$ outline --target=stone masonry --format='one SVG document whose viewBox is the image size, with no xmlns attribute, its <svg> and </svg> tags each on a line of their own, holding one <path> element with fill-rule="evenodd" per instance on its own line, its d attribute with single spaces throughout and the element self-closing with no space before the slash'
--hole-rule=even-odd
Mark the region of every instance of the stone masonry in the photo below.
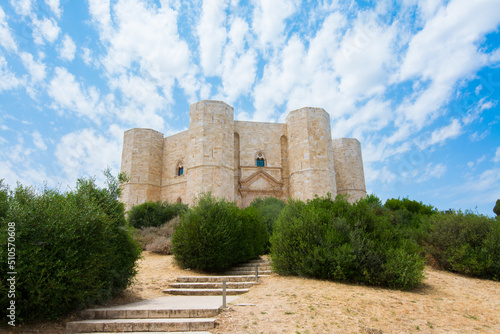
<svg viewBox="0 0 500 334">
<path fill-rule="evenodd" d="M 223 197 L 243 207 L 248 206 L 254 198 L 271 196 L 283 199 L 293 198 L 305 201 L 328 193 L 349 195 L 349 201 L 355 201 L 366 196 L 366 190 L 361 149 L 358 139 L 348 138 L 332 139 L 329 114 L 321 108 L 303 108 L 290 112 L 285 123 L 270 123 L 235 121 L 233 108 L 224 102 L 204 100 L 191 105 L 189 130 L 167 137 L 161 133 L 150 129 L 129 129 L 124 135 L 121 170 L 129 175 L 130 181 L 123 185 L 122 200 L 128 207 L 148 201 L 166 201 L 193 204 L 200 193 L 210 191 L 215 197 Z"/>
</svg>

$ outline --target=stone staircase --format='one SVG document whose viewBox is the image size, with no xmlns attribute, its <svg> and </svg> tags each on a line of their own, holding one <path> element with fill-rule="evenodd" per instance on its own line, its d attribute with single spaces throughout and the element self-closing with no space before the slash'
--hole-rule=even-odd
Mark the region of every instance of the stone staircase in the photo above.
<svg viewBox="0 0 500 334">
<path fill-rule="evenodd" d="M 219 314 L 221 302 L 220 297 L 163 297 L 120 306 L 86 310 L 82 315 L 86 320 L 71 322 L 67 323 L 66 328 L 67 333 L 127 333 L 131 334 L 146 333 L 150 334 L 161 333 L 188 333 L 209 334 L 208 330 L 215 328 L 215 317 Z"/>
<path fill-rule="evenodd" d="M 226 281 L 226 296 L 237 295 L 247 293 L 252 286 L 256 283 L 255 265 L 258 269 L 258 277 L 264 277 L 271 274 L 271 268 L 269 262 L 264 259 L 258 259 L 238 266 L 225 273 L 225 276 L 195 276 L 181 277 L 177 278 L 177 282 L 170 284 L 169 289 L 163 290 L 163 292 L 172 295 L 199 296 L 221 296 L 223 293 L 222 285 L 224 280 Z"/>
<path fill-rule="evenodd" d="M 256 283 L 255 274 L 255 265 L 258 265 L 258 277 L 263 277 L 271 274 L 271 268 L 267 260 L 255 260 L 232 269 L 223 276 L 203 276 L 179 277 L 176 283 L 170 284 L 170 288 L 162 291 L 173 296 L 141 301 L 136 303 L 113 307 L 92 309 L 84 311 L 82 315 L 85 320 L 66 323 L 66 329 L 67 333 L 91 333 L 95 334 L 104 333 L 153 334 L 168 333 L 179 334 L 183 333 L 198 334 L 209 334 L 208 330 L 215 328 L 215 318 L 219 313 L 222 305 L 223 281 L 226 280 L 226 288 L 227 302 L 234 300 L 236 295 L 246 293 Z"/>
</svg>

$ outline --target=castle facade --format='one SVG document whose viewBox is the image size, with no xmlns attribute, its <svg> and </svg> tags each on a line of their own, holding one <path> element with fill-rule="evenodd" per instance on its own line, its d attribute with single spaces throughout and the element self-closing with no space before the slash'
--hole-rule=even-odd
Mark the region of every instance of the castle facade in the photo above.
<svg viewBox="0 0 500 334">
<path fill-rule="evenodd" d="M 272 196 L 285 200 L 292 198 L 303 200 L 312 199 L 316 195 L 323 196 L 327 194 L 348 194 L 351 202 L 366 196 L 366 191 L 361 146 L 357 139 L 349 138 L 332 139 L 329 114 L 321 108 L 303 108 L 290 112 L 285 123 L 270 123 L 235 121 L 233 108 L 222 101 L 204 101 L 191 104 L 189 130 L 167 137 L 155 130 L 137 128 L 126 131 L 124 135 L 121 170 L 129 175 L 129 182 L 123 185 L 121 199 L 128 207 L 148 201 L 165 201 L 192 204 L 200 193 L 210 192 L 217 197 L 224 197 L 242 207 L 248 206 L 254 198 Z"/>
</svg>

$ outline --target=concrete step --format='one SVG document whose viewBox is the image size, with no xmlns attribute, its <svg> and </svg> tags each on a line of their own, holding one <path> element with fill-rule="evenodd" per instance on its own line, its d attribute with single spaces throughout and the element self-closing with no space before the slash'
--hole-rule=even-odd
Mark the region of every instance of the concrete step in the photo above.
<svg viewBox="0 0 500 334">
<path fill-rule="evenodd" d="M 172 295 L 193 296 L 222 296 L 223 292 L 222 289 L 167 289 L 162 291 Z M 234 295 L 238 295 L 246 293 L 250 290 L 248 289 L 226 289 L 226 295 L 230 296 Z"/>
<path fill-rule="evenodd" d="M 137 319 L 160 318 L 208 318 L 215 317 L 219 314 L 219 309 L 148 309 L 126 309 L 128 310 L 120 309 L 115 310 L 109 309 L 90 309 L 82 312 L 82 317 L 87 320 L 100 319 Z"/>
<path fill-rule="evenodd" d="M 182 332 L 205 331 L 215 328 L 215 318 L 209 318 L 187 319 L 165 318 L 160 318 L 158 319 L 106 319 L 90 320 L 70 322 L 66 324 L 66 330 L 70 333 L 84 333 L 89 332 L 93 333 L 98 332 L 137 332 Z"/>
<path fill-rule="evenodd" d="M 169 288 L 178 289 L 222 289 L 223 283 L 216 283 L 218 282 L 211 283 L 207 283 L 201 282 L 203 283 L 171 283 Z M 225 285 L 227 289 L 246 289 L 251 288 L 254 284 L 254 282 L 229 282 Z"/>
<path fill-rule="evenodd" d="M 125 332 L 128 334 L 211 334 L 210 332 L 206 331 L 201 331 L 191 332 L 193 331 L 185 332 L 186 331 L 180 332 L 168 332 L 162 331 L 160 332 Z M 79 333 L 82 334 L 109 334 L 109 332 L 97 332 L 89 333 L 91 332 L 87 333 Z"/>
<path fill-rule="evenodd" d="M 248 271 L 239 271 L 232 270 L 225 272 L 225 275 L 240 275 L 249 276 L 253 275 L 254 279 L 255 277 L 255 272 L 254 270 Z M 271 275 L 272 273 L 272 271 L 268 270 L 259 270 L 258 273 L 259 277 L 263 275 Z"/>
<path fill-rule="evenodd" d="M 232 270 L 230 271 L 255 271 L 255 265 L 251 265 L 247 266 L 243 265 L 238 266 L 230 269 Z M 265 266 L 258 266 L 258 270 L 259 272 L 263 270 L 271 271 L 272 269 L 272 267 L 267 265 Z"/>
<path fill-rule="evenodd" d="M 216 297 L 200 297 L 196 298 L 179 296 L 171 296 L 145 300 L 128 304 L 108 307 L 93 308 L 82 312 L 82 316 L 85 320 L 100 319 L 128 319 L 161 318 L 212 318 L 217 316 L 219 312 L 221 304 L 221 300 Z"/>
<path fill-rule="evenodd" d="M 269 263 L 269 260 L 263 259 L 259 259 L 261 258 L 257 259 L 256 259 L 248 261 L 247 263 L 259 264 L 262 263 Z"/>
<path fill-rule="evenodd" d="M 246 275 L 224 276 L 194 276 L 178 277 L 176 281 L 180 283 L 199 282 L 203 283 L 212 282 L 221 282 L 221 284 L 224 279 L 228 282 L 255 282 L 255 274 L 253 275 Z"/>
</svg>

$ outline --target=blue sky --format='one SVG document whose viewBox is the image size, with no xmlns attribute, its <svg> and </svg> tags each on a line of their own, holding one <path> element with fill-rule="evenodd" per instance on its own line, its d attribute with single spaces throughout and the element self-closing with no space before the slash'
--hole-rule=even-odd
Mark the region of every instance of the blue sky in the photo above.
<svg viewBox="0 0 500 334">
<path fill-rule="evenodd" d="M 108 166 L 115 172 L 119 171 L 123 131 L 135 127 L 149 127 L 169 135 L 187 129 L 189 104 L 204 99 L 223 100 L 234 107 L 236 120 L 282 122 L 289 111 L 306 106 L 321 107 L 330 112 L 333 137 L 356 137 L 362 143 L 367 189 L 381 198 L 406 197 L 434 205 L 439 209 L 471 209 L 491 216 L 494 203 L 500 196 L 500 13 L 498 0 L 414 0 L 392 1 L 206 0 L 202 1 L 102 0 L 5 0 L 0 3 L 0 179 L 13 186 L 18 182 L 27 185 L 56 187 L 62 190 L 73 188 L 77 177 L 96 175 L 102 181 L 101 171 Z"/>
</svg>

